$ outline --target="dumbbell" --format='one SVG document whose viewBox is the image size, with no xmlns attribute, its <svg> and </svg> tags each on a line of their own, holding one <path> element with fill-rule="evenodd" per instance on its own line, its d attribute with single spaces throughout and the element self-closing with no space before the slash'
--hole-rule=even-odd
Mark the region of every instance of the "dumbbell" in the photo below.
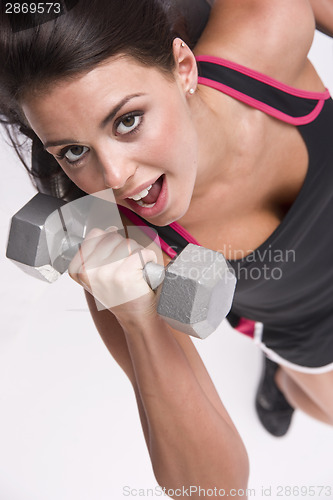
<svg viewBox="0 0 333 500">
<path fill-rule="evenodd" d="M 67 269 L 71 260 L 77 251 L 87 232 L 93 227 L 105 228 L 111 224 L 122 228 L 122 224 L 117 205 L 105 199 L 87 196 L 69 203 L 50 196 L 39 193 L 12 217 L 6 255 L 27 272 L 50 282 L 57 280 Z M 150 262 L 144 266 L 143 275 L 149 286 L 156 291 L 158 303 L 157 311 L 173 328 L 202 339 L 213 333 L 230 310 L 236 284 L 236 278 L 230 266 L 221 253 L 189 243 L 166 267 Z"/>
</svg>

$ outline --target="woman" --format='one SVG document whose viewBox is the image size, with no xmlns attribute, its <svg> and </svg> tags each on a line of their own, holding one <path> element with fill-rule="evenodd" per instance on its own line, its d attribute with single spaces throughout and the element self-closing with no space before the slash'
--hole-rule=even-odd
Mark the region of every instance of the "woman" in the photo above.
<svg viewBox="0 0 333 500">
<path fill-rule="evenodd" d="M 152 0 L 80 1 L 70 12 L 35 28 L 11 32 L 9 20 L 3 15 L 1 30 L 1 89 L 3 114 L 29 136 L 38 138 L 76 186 L 88 194 L 112 187 L 117 203 L 123 207 L 124 222 L 144 220 L 158 228 L 163 239 L 178 250 L 187 239 L 224 253 L 237 273 L 238 283 L 230 321 L 238 321 L 241 316 L 256 322 L 262 349 L 282 366 L 269 366 L 257 399 L 258 410 L 265 425 L 276 434 L 282 433 L 279 422 L 288 427 L 293 408 L 300 408 L 326 423 L 333 423 L 332 393 L 333 367 L 331 294 L 333 273 L 329 258 L 331 238 L 327 230 L 333 208 L 329 185 L 332 180 L 330 128 L 333 122 L 333 103 L 307 57 L 315 26 L 313 11 L 308 0 L 216 1 L 206 28 L 192 51 L 171 25 L 162 3 Z M 132 255 L 115 265 L 111 261 L 129 244 L 112 228 L 108 231 L 95 230 L 87 238 L 80 254 L 73 259 L 69 271 L 72 277 L 85 288 L 87 299 L 95 324 L 107 347 L 133 384 L 147 445 L 158 482 L 169 489 L 197 484 L 203 488 L 246 489 L 249 464 L 244 446 L 211 381 L 189 337 L 172 330 L 156 313 L 155 297 L 142 278 L 142 265 L 156 256 L 131 240 Z M 99 288 L 98 300 L 119 292 L 129 300 L 98 313 L 91 291 Z M 103 264 L 103 274 L 84 271 L 90 261 Z M 169 248 L 165 263 L 174 255 Z"/>
</svg>

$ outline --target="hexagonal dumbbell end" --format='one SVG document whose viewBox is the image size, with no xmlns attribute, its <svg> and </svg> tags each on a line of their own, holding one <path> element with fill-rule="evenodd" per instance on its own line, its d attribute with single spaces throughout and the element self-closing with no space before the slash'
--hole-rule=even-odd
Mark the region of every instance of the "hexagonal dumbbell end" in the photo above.
<svg viewBox="0 0 333 500">
<path fill-rule="evenodd" d="M 199 338 L 203 339 L 215 331 L 231 309 L 236 283 L 236 277 L 231 267 L 222 254 L 190 243 L 177 257 L 166 266 L 164 280 L 158 291 L 158 313 L 174 328 Z"/>
<path fill-rule="evenodd" d="M 93 195 L 87 195 L 68 203 L 54 197 L 39 193 L 34 197 L 18 212 L 13 216 L 9 236 L 6 256 L 12 260 L 27 273 L 52 283 L 58 279 L 68 268 L 70 262 L 74 256 L 87 233 L 94 227 L 99 227 L 103 229 L 111 225 L 121 228 L 122 224 L 118 208 L 114 200 L 113 191 L 109 189 Z"/>
<path fill-rule="evenodd" d="M 46 239 L 45 228 L 45 221 L 52 212 L 57 210 L 67 202 L 48 195 L 38 193 L 23 207 L 12 218 L 7 247 L 6 256 L 14 262 L 22 269 L 29 274 L 49 282 L 54 282 L 60 275 L 58 271 L 54 269 L 51 263 Z"/>
<path fill-rule="evenodd" d="M 52 266 L 61 274 L 67 271 L 69 265 L 74 256 L 77 252 L 87 233 L 95 227 L 103 229 L 111 225 L 115 225 L 121 229 L 122 225 L 117 204 L 92 195 L 87 195 L 68 203 L 50 214 L 45 221 L 45 230 L 48 249 Z"/>
</svg>

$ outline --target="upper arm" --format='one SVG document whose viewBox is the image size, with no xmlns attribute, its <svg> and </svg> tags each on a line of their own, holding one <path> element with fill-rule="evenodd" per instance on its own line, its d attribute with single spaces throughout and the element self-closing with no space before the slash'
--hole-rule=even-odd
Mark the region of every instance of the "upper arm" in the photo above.
<svg viewBox="0 0 333 500">
<path fill-rule="evenodd" d="M 97 330 L 99 333 L 105 345 L 116 361 L 126 374 L 134 386 L 135 381 L 135 377 L 124 333 L 122 328 L 114 314 L 107 309 L 102 310 L 98 310 L 95 299 L 89 292 L 85 291 L 85 294 L 89 310 Z"/>
<path fill-rule="evenodd" d="M 311 5 L 313 10 L 317 29 L 330 36 L 333 37 L 333 0 L 310 0 Z"/>
<path fill-rule="evenodd" d="M 306 61 L 307 54 L 312 44 L 315 26 L 313 11 L 308 0 L 216 0 L 208 23 L 196 48 L 196 53 L 207 53 L 232 60 L 292 85 L 302 70 Z"/>
</svg>

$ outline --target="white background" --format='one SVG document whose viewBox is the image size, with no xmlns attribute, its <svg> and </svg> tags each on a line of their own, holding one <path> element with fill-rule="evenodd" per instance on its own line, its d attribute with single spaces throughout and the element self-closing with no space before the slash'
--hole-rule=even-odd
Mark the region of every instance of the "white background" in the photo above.
<svg viewBox="0 0 333 500">
<path fill-rule="evenodd" d="M 104 500 L 125 498 L 123 489 L 126 485 L 132 489 L 132 497 L 139 496 L 141 488 L 154 488 L 157 484 L 154 478 L 142 434 L 131 386 L 102 343 L 89 315 L 80 287 L 66 275 L 53 285 L 41 282 L 25 274 L 5 257 L 10 217 L 36 193 L 10 146 L 0 141 L 1 186 L 0 209 L 1 332 L 0 339 L 0 500 Z M 284 438 L 274 439 L 260 425 L 254 412 L 254 397 L 261 366 L 261 355 L 251 341 L 233 330 L 225 323 L 210 338 L 196 343 L 223 401 L 235 422 L 247 447 L 251 463 L 250 488 L 255 489 L 249 498 L 296 498 L 297 494 L 278 496 L 277 486 L 333 486 L 333 429 L 296 411 L 290 432 Z M 333 91 L 333 41 L 318 33 L 310 55 L 326 85 Z M 315 497 L 308 495 L 299 498 L 333 498 L 333 493 L 326 495 L 316 490 Z M 147 491 L 141 493 L 141 498 L 161 498 Z"/>
</svg>

